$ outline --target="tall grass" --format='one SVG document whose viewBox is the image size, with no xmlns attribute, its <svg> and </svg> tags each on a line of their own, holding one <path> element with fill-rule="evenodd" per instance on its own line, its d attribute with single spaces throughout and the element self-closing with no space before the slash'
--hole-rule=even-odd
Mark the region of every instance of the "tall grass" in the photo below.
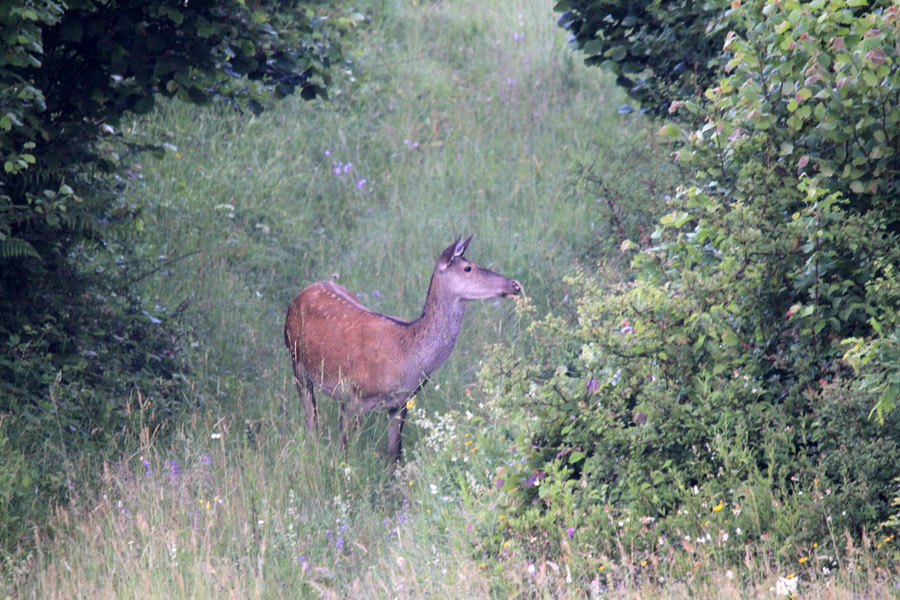
<svg viewBox="0 0 900 600">
<path fill-rule="evenodd" d="M 473 305 L 454 354 L 416 399 L 405 436 L 406 462 L 391 473 L 384 457 L 386 418 L 376 415 L 366 418 L 343 454 L 338 450 L 334 404 L 323 399 L 323 424 L 318 440 L 305 432 L 281 332 L 286 306 L 302 286 L 319 279 L 337 279 L 374 310 L 411 319 L 419 313 L 437 253 L 461 234 L 475 233 L 468 256 L 520 281 L 538 311 L 554 310 L 567 293 L 562 280 L 605 227 L 595 199 L 575 194 L 568 178 L 571 161 L 587 153 L 601 157 L 641 140 L 641 118 L 616 113 L 622 98 L 598 72 L 585 69 L 565 48 L 550 2 L 383 2 L 368 5 L 373 21 L 360 31 L 354 57 L 341 68 L 331 102 L 284 101 L 258 117 L 165 103 L 150 119 L 133 122 L 130 135 L 167 141 L 165 159 L 143 158 L 126 193 L 147 221 L 140 245 L 162 268 L 143 281 L 159 312 L 181 311 L 192 332 L 183 342 L 192 364 L 192 410 L 168 439 L 146 430 L 139 450 L 96 473 L 80 474 L 73 502 L 58 509 L 50 527 L 36 531 L 33 553 L 7 559 L 7 594 L 24 598 L 357 598 L 605 597 L 769 597 L 783 571 L 762 560 L 747 575 L 699 571 L 695 581 L 665 582 L 666 564 L 657 565 L 640 588 L 628 577 L 573 576 L 562 556 L 533 556 L 506 535 L 495 470 L 507 461 L 508 431 L 482 410 L 476 374 L 488 344 L 515 338 L 524 324 L 506 301 Z M 873 597 L 890 591 L 872 568 L 858 579 L 810 581 L 801 595 L 843 598 L 865 588 Z M 629 565 L 609 565 L 623 574 Z"/>
</svg>

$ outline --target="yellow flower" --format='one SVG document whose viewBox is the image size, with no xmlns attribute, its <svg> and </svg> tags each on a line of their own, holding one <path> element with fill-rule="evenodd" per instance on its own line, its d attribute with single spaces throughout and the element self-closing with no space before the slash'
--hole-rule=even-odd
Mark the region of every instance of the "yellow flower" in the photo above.
<svg viewBox="0 0 900 600">
<path fill-rule="evenodd" d="M 712 508 L 713 512 L 717 512 L 722 510 L 724 508 L 724 504 L 721 500 L 717 505 Z"/>
<path fill-rule="evenodd" d="M 406 402 L 406 408 L 407 410 L 411 410 L 414 406 L 415 396 L 411 398 Z"/>
<path fill-rule="evenodd" d="M 805 556 L 799 559 L 799 563 L 802 564 L 808 561 L 808 557 Z"/>
</svg>

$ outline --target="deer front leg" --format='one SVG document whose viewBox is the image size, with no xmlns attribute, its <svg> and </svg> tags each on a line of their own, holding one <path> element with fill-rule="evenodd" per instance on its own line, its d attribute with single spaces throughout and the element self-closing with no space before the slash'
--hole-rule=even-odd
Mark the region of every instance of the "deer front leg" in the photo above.
<svg viewBox="0 0 900 600">
<path fill-rule="evenodd" d="M 401 447 L 401 435 L 407 412 L 407 404 L 404 403 L 401 408 L 390 414 L 390 421 L 388 429 L 388 456 L 395 463 L 400 461 L 402 448 Z"/>
</svg>

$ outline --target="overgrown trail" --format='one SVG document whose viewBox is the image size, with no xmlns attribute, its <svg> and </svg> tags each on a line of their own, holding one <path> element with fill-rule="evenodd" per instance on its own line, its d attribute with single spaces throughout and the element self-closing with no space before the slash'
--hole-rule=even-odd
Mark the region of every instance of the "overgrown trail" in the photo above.
<svg viewBox="0 0 900 600">
<path fill-rule="evenodd" d="M 144 209 L 143 250 L 167 264 L 146 280 L 146 292 L 164 312 L 183 307 L 193 335 L 183 343 L 192 363 L 192 410 L 165 439 L 148 430 L 139 450 L 101 472 L 77 474 L 75 498 L 39 537 L 37 553 L 9 559 L 8 593 L 15 597 L 238 597 L 481 597 L 521 593 L 530 585 L 521 557 L 503 553 L 502 515 L 492 475 L 506 453 L 506 424 L 485 421 L 476 374 L 489 344 L 514 338 L 521 324 L 507 304 L 484 303 L 470 310 L 456 352 L 417 399 L 407 439 L 408 462 L 394 477 L 386 474 L 380 418 L 367 421 L 345 455 L 337 452 L 335 409 L 326 401 L 320 439 L 307 437 L 280 335 L 290 298 L 311 280 L 336 278 L 373 310 L 411 318 L 420 310 L 437 253 L 460 233 L 474 233 L 470 257 L 520 280 L 531 301 L 543 311 L 566 296 L 561 281 L 599 229 L 594 201 L 579 196 L 568 180 L 569 163 L 585 152 L 614 146 L 637 121 L 616 114 L 618 94 L 567 51 L 550 2 L 371 2 L 372 23 L 360 25 L 350 63 L 341 67 L 331 102 L 284 101 L 256 119 L 220 107 L 204 110 L 172 103 L 130 129 L 137 138 L 166 141 L 166 158 L 143 157 L 127 190 L 129 202 Z"/>
</svg>

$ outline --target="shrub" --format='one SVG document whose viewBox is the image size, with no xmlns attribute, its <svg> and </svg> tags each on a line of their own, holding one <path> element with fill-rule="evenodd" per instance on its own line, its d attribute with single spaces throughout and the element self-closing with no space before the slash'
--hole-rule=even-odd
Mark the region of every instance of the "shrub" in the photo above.
<svg viewBox="0 0 900 600">
<path fill-rule="evenodd" d="M 714 507 L 736 509 L 743 532 L 761 539 L 773 553 L 808 547 L 844 530 L 860 535 L 888 518 L 894 488 L 892 466 L 900 456 L 896 415 L 881 409 L 886 425 L 868 421 L 868 409 L 892 407 L 896 389 L 895 366 L 897 229 L 896 142 L 898 131 L 898 7 L 877 5 L 865 13 L 842 2 L 735 2 L 720 18 L 735 26 L 724 38 L 730 57 L 703 99 L 679 99 L 671 108 L 689 116 L 662 126 L 687 180 L 669 202 L 649 245 L 633 255 L 633 282 L 617 285 L 585 272 L 569 283 L 581 291 L 572 317 L 548 316 L 533 327 L 538 354 L 527 360 L 501 348 L 481 376 L 502 410 L 519 412 L 526 424 L 517 445 L 526 467 L 507 481 L 523 530 L 538 525 L 561 533 L 578 521 L 608 533 L 630 522 L 634 549 L 657 556 L 671 546 L 692 553 Z M 864 376 L 858 378 L 844 358 L 849 337 L 854 344 L 849 355 Z M 740 559 L 720 548 L 723 561 Z M 623 548 L 607 547 L 602 552 L 619 554 Z"/>
<path fill-rule="evenodd" d="M 180 343 L 185 333 L 176 320 L 180 308 L 145 305 L 134 283 L 152 270 L 154 257 L 143 257 L 132 246 L 135 231 L 144 226 L 139 207 L 125 204 L 118 193 L 130 176 L 124 167 L 131 153 L 154 148 L 152 140 L 140 147 L 128 147 L 116 131 L 123 116 L 149 112 L 157 94 L 199 104 L 221 98 L 240 110 L 260 111 L 264 103 L 297 90 L 307 100 L 326 93 L 329 63 L 340 58 L 340 50 L 308 7 L 292 2 L 184 2 L 171 0 L 106 2 L 83 0 L 65 3 L 14 1 L 0 6 L 0 33 L 5 43 L 0 59 L 0 258 L 0 418 L 4 419 L 3 440 L 25 452 L 38 494 L 16 519 L 15 498 L 2 506 L 0 542 L 15 541 L 28 518 L 38 518 L 50 503 L 45 496 L 60 498 L 67 490 L 62 461 L 110 451 L 142 427 L 156 434 L 184 399 Z M 0 463 L 0 480 L 24 469 L 14 460 Z"/>
</svg>

